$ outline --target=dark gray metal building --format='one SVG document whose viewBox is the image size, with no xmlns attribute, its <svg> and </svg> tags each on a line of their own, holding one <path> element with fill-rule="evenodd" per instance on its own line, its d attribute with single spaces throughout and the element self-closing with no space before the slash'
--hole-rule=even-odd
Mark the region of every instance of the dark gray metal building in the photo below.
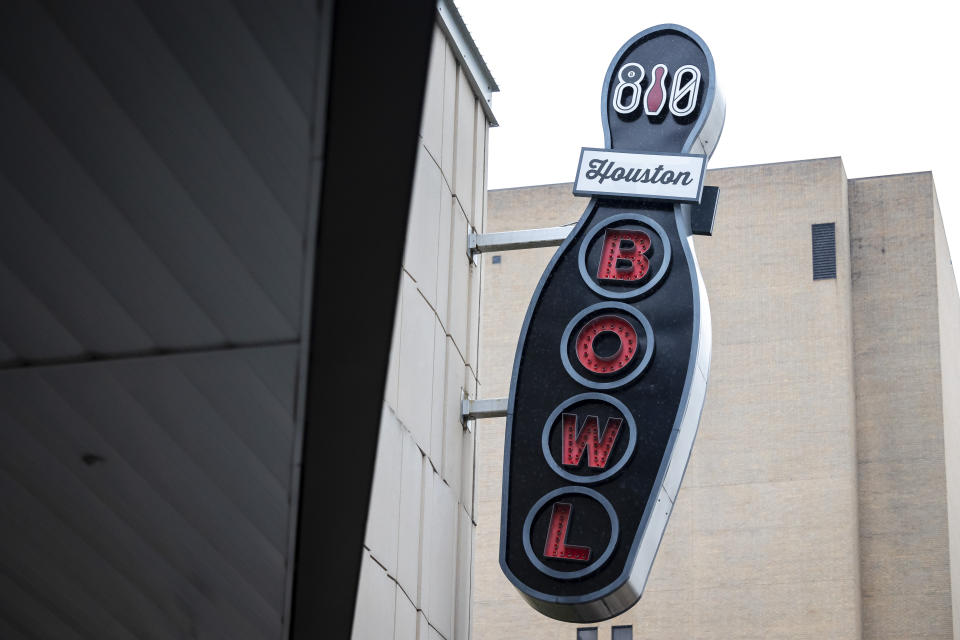
<svg viewBox="0 0 960 640">
<path fill-rule="evenodd" d="M 335 638 L 349 636 L 390 335 L 396 291 L 435 4 L 290 0 L 119 1 L 11 0 L 0 5 L 0 639 Z M 364 233 L 397 240 L 378 246 L 375 260 L 366 258 Z"/>
</svg>

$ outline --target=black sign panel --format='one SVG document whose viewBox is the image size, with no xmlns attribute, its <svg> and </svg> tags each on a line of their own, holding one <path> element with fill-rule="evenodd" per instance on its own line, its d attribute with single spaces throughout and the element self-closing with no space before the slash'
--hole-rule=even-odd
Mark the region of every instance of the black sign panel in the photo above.
<svg viewBox="0 0 960 640">
<path fill-rule="evenodd" d="M 671 196 L 694 178 L 681 171 L 694 155 L 710 156 L 723 123 L 723 104 L 716 91 L 712 57 L 700 38 L 682 26 L 664 25 L 637 34 L 617 53 L 607 73 L 602 100 L 607 150 L 590 150 L 584 179 L 597 182 L 586 192 L 601 193 L 603 181 L 618 182 L 616 196 L 594 195 L 576 227 L 548 265 L 530 304 L 519 341 L 512 378 L 505 447 L 500 560 L 505 574 L 535 608 L 556 619 L 581 622 L 602 620 L 624 612 L 640 597 L 679 487 L 699 421 L 709 367 L 709 313 L 691 241 L 691 205 Z"/>
</svg>

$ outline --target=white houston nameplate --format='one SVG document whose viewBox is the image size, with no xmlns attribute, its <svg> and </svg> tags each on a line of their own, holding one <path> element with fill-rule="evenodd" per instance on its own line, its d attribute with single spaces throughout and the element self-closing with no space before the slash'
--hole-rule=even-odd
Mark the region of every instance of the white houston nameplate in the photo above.
<svg viewBox="0 0 960 640">
<path fill-rule="evenodd" d="M 700 202 L 707 156 L 684 154 L 655 154 L 622 152 L 605 149 L 582 148 L 573 194 L 579 196 L 609 196 L 660 199 L 683 202 Z"/>
</svg>

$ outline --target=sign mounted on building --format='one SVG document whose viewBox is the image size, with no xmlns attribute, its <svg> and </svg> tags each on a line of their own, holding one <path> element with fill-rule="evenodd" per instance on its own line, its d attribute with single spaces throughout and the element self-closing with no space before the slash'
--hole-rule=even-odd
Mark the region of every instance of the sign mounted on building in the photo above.
<svg viewBox="0 0 960 640">
<path fill-rule="evenodd" d="M 583 148 L 574 187 L 574 194 L 581 196 L 614 196 L 637 197 L 684 202 L 700 202 L 707 156 L 682 154 L 646 154 L 617 152 L 608 150 Z"/>
<path fill-rule="evenodd" d="M 675 500 L 699 423 L 705 395 L 710 356 L 709 308 L 690 238 L 695 229 L 711 229 L 715 192 L 708 198 L 702 185 L 706 164 L 722 129 L 724 113 L 710 52 L 698 36 L 678 25 L 660 25 L 636 35 L 619 50 L 607 71 L 601 102 L 606 149 L 583 149 L 574 193 L 592 196 L 581 219 L 550 262 L 534 294 L 519 338 L 510 390 L 505 445 L 500 554 L 501 569 L 532 606 L 549 617 L 572 622 L 599 621 L 622 613 L 639 600 Z"/>
</svg>

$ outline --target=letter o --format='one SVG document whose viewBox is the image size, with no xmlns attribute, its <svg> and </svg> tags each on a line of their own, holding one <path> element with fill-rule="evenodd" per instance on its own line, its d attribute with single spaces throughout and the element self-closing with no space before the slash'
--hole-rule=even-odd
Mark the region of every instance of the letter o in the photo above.
<svg viewBox="0 0 960 640">
<path fill-rule="evenodd" d="M 576 353 L 581 366 L 594 373 L 608 375 L 620 371 L 634 359 L 640 346 L 637 332 L 628 320 L 617 315 L 604 315 L 595 318 L 582 327 L 576 338 Z"/>
</svg>

